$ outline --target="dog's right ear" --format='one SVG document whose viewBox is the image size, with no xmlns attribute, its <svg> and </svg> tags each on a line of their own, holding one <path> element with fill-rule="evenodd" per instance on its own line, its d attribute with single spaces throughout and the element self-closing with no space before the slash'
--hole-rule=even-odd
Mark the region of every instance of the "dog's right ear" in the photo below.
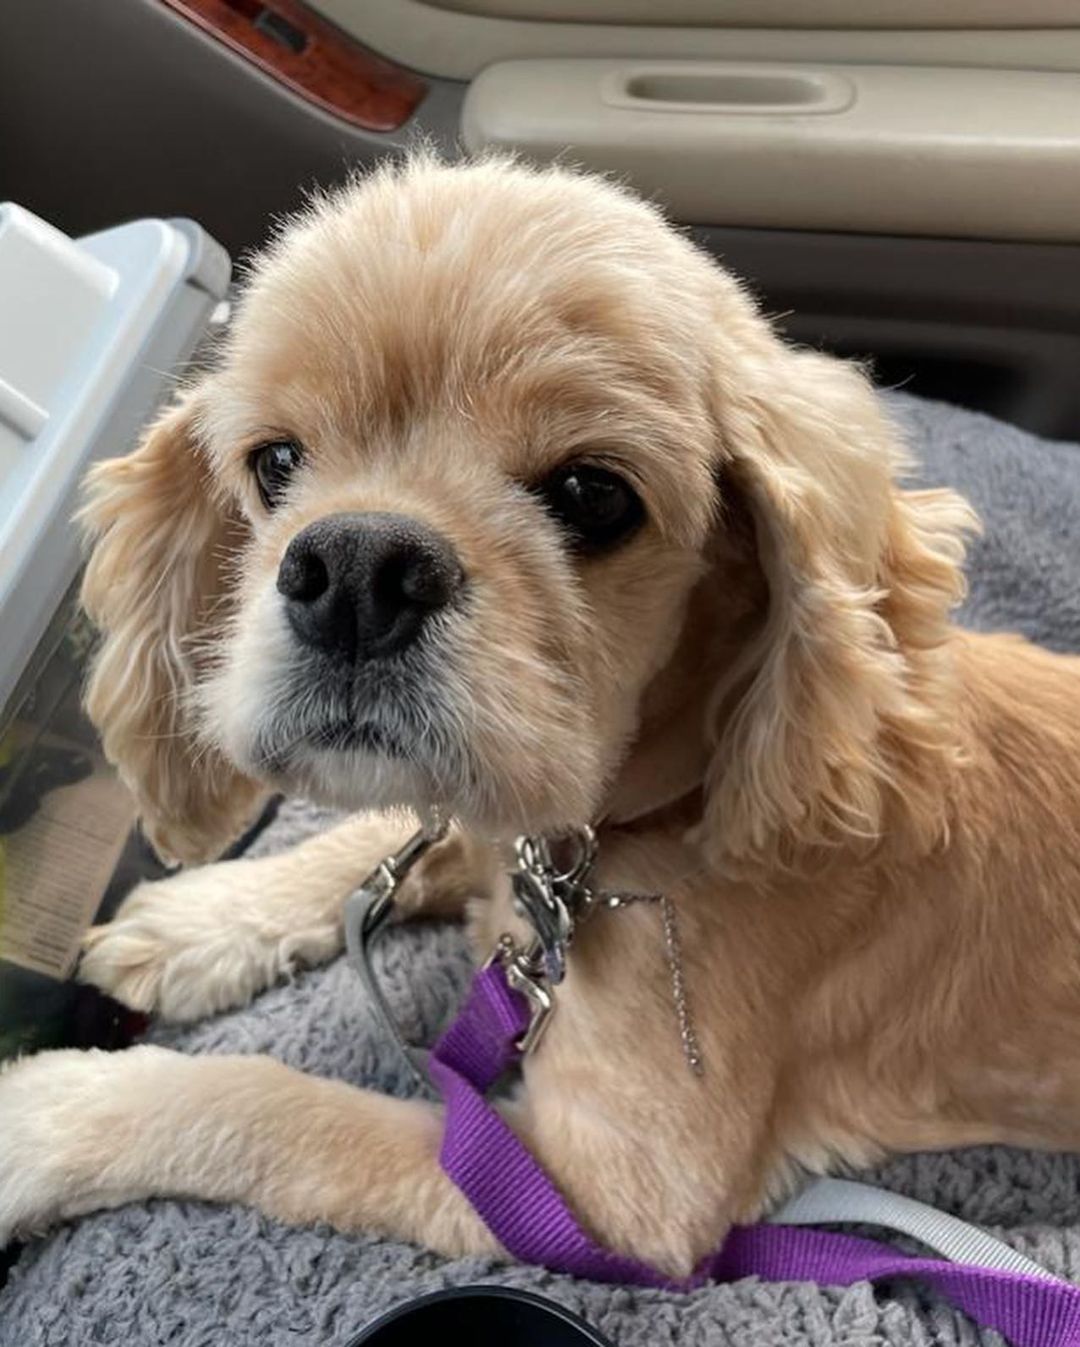
<svg viewBox="0 0 1080 1347">
<path fill-rule="evenodd" d="M 209 859 L 240 831 L 257 803 L 261 788 L 230 766 L 213 746 L 199 740 L 193 695 L 200 666 L 227 616 L 229 605 L 229 558 L 243 538 L 244 524 L 216 497 L 197 431 L 201 389 L 196 388 L 158 418 L 134 453 L 96 464 L 87 476 L 81 520 L 94 543 L 82 587 L 82 603 L 102 633 L 85 694 L 86 708 L 102 737 L 105 752 L 135 796 L 146 836 L 164 857 L 187 862 Z"/>
</svg>

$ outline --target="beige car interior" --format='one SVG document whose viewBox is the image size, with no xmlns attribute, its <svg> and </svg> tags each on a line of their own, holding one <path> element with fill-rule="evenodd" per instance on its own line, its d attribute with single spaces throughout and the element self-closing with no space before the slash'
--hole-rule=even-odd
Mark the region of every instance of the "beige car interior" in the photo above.
<svg viewBox="0 0 1080 1347">
<path fill-rule="evenodd" d="M 850 0 L 449 0 L 318 0 L 318 8 L 374 47 L 414 65 L 425 42 L 426 69 L 472 81 L 464 102 L 463 135 L 467 148 L 514 147 L 543 160 L 565 155 L 624 176 L 690 223 L 981 238 L 1080 240 L 1080 141 L 1080 84 L 1070 72 L 1080 70 L 1080 6 L 1067 0 L 882 0 L 871 4 Z M 1042 198 L 1037 216 L 1029 209 L 1033 190 Z"/>
<path fill-rule="evenodd" d="M 144 214 L 193 215 L 235 255 L 264 238 L 274 216 L 302 202 L 305 191 L 427 139 L 449 155 L 497 146 L 615 174 L 662 204 L 752 285 L 792 338 L 872 361 L 878 382 L 973 406 L 1053 437 L 1080 437 L 1080 0 L 305 0 L 186 0 L 274 21 L 280 34 L 315 11 L 364 48 L 422 77 L 424 97 L 397 130 L 359 129 L 313 104 L 191 22 L 183 0 L 38 0 L 0 6 L 0 125 L 20 127 L 19 136 L 0 137 L 0 186 L 74 235 Z"/>
</svg>

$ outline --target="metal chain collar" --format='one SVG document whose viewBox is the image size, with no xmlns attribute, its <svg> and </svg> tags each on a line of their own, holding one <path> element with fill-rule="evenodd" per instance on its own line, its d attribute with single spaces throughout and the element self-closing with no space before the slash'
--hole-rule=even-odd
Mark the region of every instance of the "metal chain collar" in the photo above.
<svg viewBox="0 0 1080 1347">
<path fill-rule="evenodd" d="M 565 980 L 568 954 L 578 926 L 600 907 L 615 910 L 639 903 L 655 904 L 660 908 L 665 951 L 683 1056 L 693 1075 L 703 1076 L 704 1064 L 690 1008 L 676 908 L 668 896 L 595 890 L 591 883 L 598 847 L 595 830 L 584 826 L 555 839 L 522 835 L 515 842 L 516 870 L 510 875 L 515 910 L 528 926 L 532 937 L 522 946 L 508 932 L 501 936 L 487 963 L 501 962 L 510 986 L 526 998 L 531 1008 L 530 1023 L 518 1046 L 524 1055 L 535 1049 L 555 1010 L 554 990 Z M 346 921 L 350 954 L 371 989 L 374 981 L 367 968 L 363 947 L 389 914 L 397 888 L 419 859 L 446 835 L 449 826 L 436 815 L 429 827 L 421 828 L 397 852 L 383 860 L 362 883 L 349 906 L 364 917 Z M 376 989 L 376 1002 L 385 1015 L 387 1009 Z"/>
<path fill-rule="evenodd" d="M 553 859 L 551 842 L 545 837 L 519 836 L 515 845 L 517 869 L 511 876 L 515 907 L 533 931 L 533 940 L 524 949 L 504 934 L 492 957 L 502 961 L 510 984 L 525 995 L 533 1007 L 533 1019 L 521 1046 L 524 1053 L 535 1047 L 555 1008 L 552 992 L 565 978 L 567 954 L 578 925 L 600 907 L 615 910 L 645 901 L 660 907 L 666 956 L 683 1055 L 692 1074 L 703 1076 L 704 1066 L 687 994 L 684 959 L 675 906 L 666 895 L 613 892 L 592 888 L 591 879 L 598 847 L 595 831 L 587 826 L 556 839 L 560 846 L 569 850 L 570 860 L 560 869 Z"/>
</svg>

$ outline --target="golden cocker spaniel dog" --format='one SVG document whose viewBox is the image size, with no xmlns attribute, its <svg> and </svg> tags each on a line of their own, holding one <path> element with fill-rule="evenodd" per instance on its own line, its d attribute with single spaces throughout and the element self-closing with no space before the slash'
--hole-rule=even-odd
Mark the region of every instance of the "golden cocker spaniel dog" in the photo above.
<svg viewBox="0 0 1080 1347">
<path fill-rule="evenodd" d="M 687 993 L 706 1070 L 683 1069 L 656 907 L 634 905 L 582 927 L 552 1025 L 505 1112 L 597 1240 L 684 1275 L 733 1222 L 756 1217 L 799 1172 L 868 1164 L 884 1152 L 982 1142 L 1080 1146 L 1080 664 L 1006 636 L 968 635 L 950 624 L 971 513 L 953 493 L 904 489 L 905 453 L 859 368 L 782 343 L 737 282 L 635 198 L 595 178 L 494 160 L 450 167 L 421 156 L 317 202 L 257 262 L 217 366 L 160 418 L 135 452 L 95 468 L 86 515 L 96 539 L 83 595 L 103 634 L 87 704 L 159 850 L 188 863 L 214 856 L 271 788 L 364 812 L 285 855 L 196 868 L 132 894 L 113 923 L 90 934 L 83 975 L 131 1006 L 182 1019 L 241 1003 L 293 965 L 339 952 L 343 896 L 415 826 L 388 808 L 450 811 L 456 828 L 409 879 L 403 901 L 417 912 L 469 912 L 482 953 L 515 925 L 505 873 L 507 841 L 595 822 L 604 885 L 666 894 L 679 918 Z M 249 1203 L 282 1220 L 384 1231 L 452 1254 L 495 1252 L 494 1238 L 438 1165 L 439 1107 L 304 1076 L 266 1057 L 186 1056 L 146 1044 L 118 1054 L 54 1052 L 19 1062 L 0 1078 L 0 1236 L 157 1193 Z"/>
</svg>

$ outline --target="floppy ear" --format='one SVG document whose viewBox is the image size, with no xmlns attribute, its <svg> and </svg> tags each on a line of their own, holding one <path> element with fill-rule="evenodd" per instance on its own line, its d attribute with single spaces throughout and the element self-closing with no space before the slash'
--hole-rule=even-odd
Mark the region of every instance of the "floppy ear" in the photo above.
<svg viewBox="0 0 1080 1347">
<path fill-rule="evenodd" d="M 788 349 L 758 320 L 746 351 L 746 332 L 721 357 L 717 413 L 723 441 L 724 474 L 744 497 L 754 521 L 759 558 L 769 591 L 767 616 L 753 647 L 714 698 L 712 728 L 717 745 L 709 776 L 702 841 L 716 863 L 739 869 L 765 864 L 798 868 L 840 843 L 875 846 L 884 830 L 926 850 L 945 833 L 945 783 L 958 754 L 948 613 L 963 595 L 964 535 L 976 522 L 965 501 L 947 490 L 903 491 L 895 483 L 906 462 L 900 445 L 861 369 L 828 356 Z"/>
<path fill-rule="evenodd" d="M 162 856 L 187 862 L 210 858 L 240 831 L 255 806 L 261 789 L 234 770 L 213 747 L 199 741 L 192 695 L 205 651 L 227 614 L 227 559 L 241 537 L 241 527 L 214 498 L 195 432 L 197 389 L 157 419 L 133 454 L 99 463 L 89 473 L 81 519 L 94 543 L 82 587 L 82 602 L 102 634 L 85 693 L 86 709 L 101 734 L 106 754 L 135 795 L 145 833 Z"/>
</svg>

